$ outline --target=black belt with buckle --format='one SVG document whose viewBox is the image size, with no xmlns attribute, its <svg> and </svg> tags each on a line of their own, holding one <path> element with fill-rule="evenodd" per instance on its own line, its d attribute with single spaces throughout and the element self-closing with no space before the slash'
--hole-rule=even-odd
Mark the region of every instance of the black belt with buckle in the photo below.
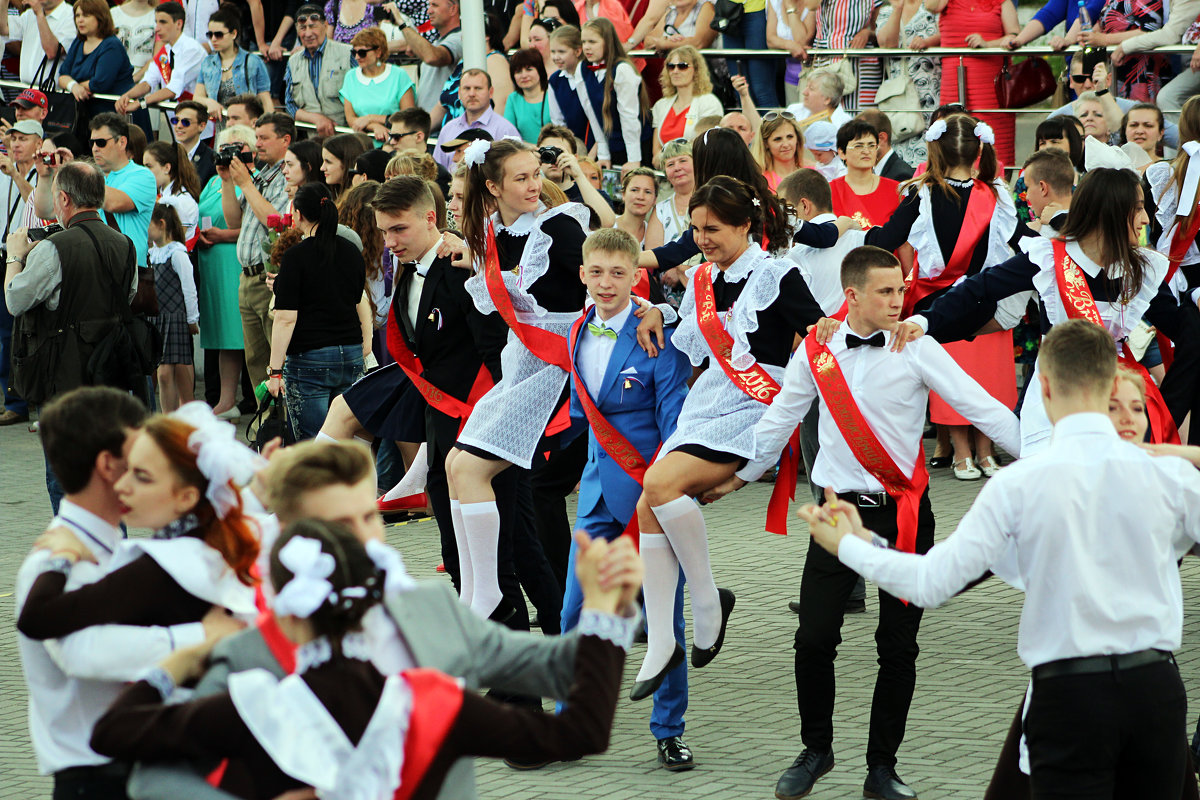
<svg viewBox="0 0 1200 800">
<path fill-rule="evenodd" d="M 839 499 L 852 503 L 860 508 L 881 508 L 886 506 L 892 501 L 889 495 L 885 492 L 846 492 L 837 494 Z"/>
<path fill-rule="evenodd" d="M 265 265 L 261 262 L 248 267 L 242 267 L 242 271 L 245 276 L 250 277 L 261 275 L 265 270 Z"/>
<path fill-rule="evenodd" d="M 1035 679 L 1046 679 L 1074 675 L 1098 674 L 1136 668 L 1173 660 L 1172 652 L 1152 649 L 1127 654 L 1071 658 L 1054 661 L 1033 667 L 1032 673 Z"/>
<path fill-rule="evenodd" d="M 55 777 L 64 780 L 84 780 L 89 778 L 98 779 L 104 778 L 111 779 L 127 778 L 131 770 L 130 763 L 114 761 L 105 764 L 88 766 L 72 767 L 54 772 Z"/>
</svg>

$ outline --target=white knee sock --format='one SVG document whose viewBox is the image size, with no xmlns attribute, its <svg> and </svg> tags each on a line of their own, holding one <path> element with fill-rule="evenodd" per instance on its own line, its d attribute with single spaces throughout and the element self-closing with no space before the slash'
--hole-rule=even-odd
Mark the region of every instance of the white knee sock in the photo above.
<svg viewBox="0 0 1200 800">
<path fill-rule="evenodd" d="M 647 680 L 654 677 L 667 665 L 675 644 L 673 625 L 674 604 L 678 579 L 679 563 L 665 534 L 641 533 L 639 547 L 645 569 L 643 592 L 646 615 L 648 648 L 637 677 L 638 681 Z"/>
<path fill-rule="evenodd" d="M 422 443 L 407 471 L 392 492 L 397 492 L 397 497 L 402 497 L 422 492 L 425 488 L 428 471 L 427 443 Z"/>
<path fill-rule="evenodd" d="M 704 650 L 714 644 L 720 631 L 721 615 L 720 601 L 710 564 L 705 523 L 700 509 L 691 498 L 684 496 L 652 509 L 683 569 L 689 588 L 693 620 L 693 645 Z"/>
<path fill-rule="evenodd" d="M 319 442 L 324 441 L 336 442 L 338 440 L 328 434 L 324 433 L 323 431 L 319 431 L 316 435 L 314 440 Z"/>
<path fill-rule="evenodd" d="M 460 601 L 465 605 L 470 606 L 473 597 L 474 587 L 473 567 L 469 549 L 467 544 L 460 502 L 454 499 L 450 499 L 450 507 L 459 565 L 460 589 Z"/>
<path fill-rule="evenodd" d="M 498 582 L 498 562 L 499 514 L 495 500 L 478 503 L 463 503 L 460 507 L 466 542 L 470 552 L 474 582 L 471 609 L 481 617 L 488 618 L 503 598 Z"/>
</svg>

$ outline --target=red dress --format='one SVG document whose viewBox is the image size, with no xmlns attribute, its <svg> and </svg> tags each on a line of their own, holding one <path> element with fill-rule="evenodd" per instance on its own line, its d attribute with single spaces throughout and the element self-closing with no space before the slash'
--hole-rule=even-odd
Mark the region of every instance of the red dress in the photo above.
<svg viewBox="0 0 1200 800">
<path fill-rule="evenodd" d="M 881 226 L 889 220 L 899 204 L 900 198 L 897 181 L 881 177 L 875 192 L 863 195 L 857 194 L 847 183 L 844 175 L 830 182 L 834 215 L 853 217 L 864 231 L 874 226 Z"/>
<path fill-rule="evenodd" d="M 986 40 L 994 40 L 1004 35 L 1001 13 L 1002 4 L 1009 0 L 950 0 L 938 19 L 942 47 L 966 48 L 966 36 L 977 32 Z M 994 109 L 999 107 L 993 79 L 1001 71 L 1003 56 L 966 56 L 961 58 L 965 71 L 965 104 L 968 109 Z M 995 132 L 997 156 L 1002 164 L 1013 164 L 1015 159 L 1014 150 L 1015 128 L 1014 116 L 1007 114 L 977 114 L 978 118 L 991 126 Z M 941 104 L 959 103 L 958 69 L 960 56 L 942 57 Z"/>
</svg>

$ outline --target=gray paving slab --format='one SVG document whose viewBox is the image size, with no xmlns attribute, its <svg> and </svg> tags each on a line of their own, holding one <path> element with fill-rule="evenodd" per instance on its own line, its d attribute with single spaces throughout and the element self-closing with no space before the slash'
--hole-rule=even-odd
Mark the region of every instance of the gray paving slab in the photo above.
<svg viewBox="0 0 1200 800">
<path fill-rule="evenodd" d="M 803 524 L 793 519 L 786 537 L 763 533 L 764 509 L 770 486 L 754 485 L 705 510 L 716 578 L 739 594 L 724 652 L 709 668 L 692 672 L 686 739 L 696 754 L 696 770 L 671 775 L 656 766 L 654 744 L 648 729 L 649 705 L 620 702 L 608 753 L 534 772 L 515 772 L 497 762 L 480 763 L 477 772 L 482 797 L 539 800 L 643 800 L 772 798 L 775 780 L 800 749 L 791 648 L 797 620 L 785 604 L 796 597 L 808 540 Z M 1014 652 L 1022 596 L 994 579 L 940 608 L 926 613 L 922 627 L 917 689 L 899 765 L 900 774 L 927 800 L 980 797 L 1028 677 Z M 27 730 L 25 689 L 16 650 L 11 591 L 16 568 L 50 515 L 37 437 L 22 426 L 0 428 L 0 619 L 0 756 L 0 800 L 50 797 L 49 781 L 37 775 Z M 876 668 L 873 635 L 879 605 L 869 591 L 867 614 L 847 617 L 837 664 L 838 699 L 835 711 L 836 765 L 811 796 L 817 800 L 861 797 L 870 700 Z M 439 581 L 436 527 L 430 520 L 388 528 L 388 540 L 403 550 L 409 569 L 418 577 Z M 946 470 L 932 477 L 931 491 L 940 539 L 949 534 L 983 484 L 956 482 Z M 1178 662 L 1194 703 L 1200 697 L 1200 623 L 1189 612 Z M 1200 594 L 1200 562 L 1190 558 L 1182 570 L 1186 609 L 1191 613 Z M 625 693 L 644 651 L 636 646 L 625 674 Z"/>
</svg>

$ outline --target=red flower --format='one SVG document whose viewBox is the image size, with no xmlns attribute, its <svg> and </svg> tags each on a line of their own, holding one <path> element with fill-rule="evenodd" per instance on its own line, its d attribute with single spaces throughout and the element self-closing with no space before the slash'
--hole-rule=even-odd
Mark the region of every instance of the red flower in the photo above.
<svg viewBox="0 0 1200 800">
<path fill-rule="evenodd" d="M 282 217 L 278 214 L 272 214 L 268 216 L 267 227 L 272 230 L 278 231 L 282 231 Z"/>
</svg>

